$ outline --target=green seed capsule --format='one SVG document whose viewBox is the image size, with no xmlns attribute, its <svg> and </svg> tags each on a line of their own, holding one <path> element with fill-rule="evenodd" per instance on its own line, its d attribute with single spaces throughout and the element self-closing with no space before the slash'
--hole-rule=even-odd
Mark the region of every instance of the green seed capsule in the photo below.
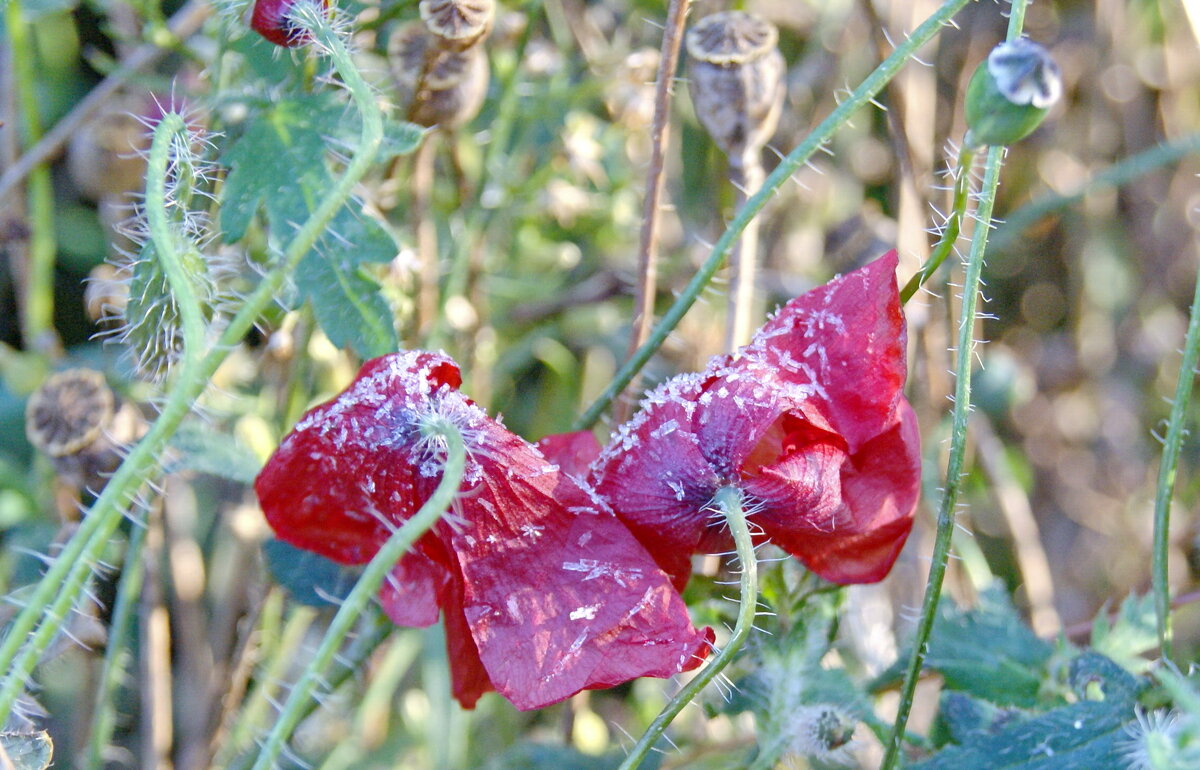
<svg viewBox="0 0 1200 770">
<path fill-rule="evenodd" d="M 1059 99 L 1062 89 L 1060 69 L 1043 46 L 1027 39 L 1022 38 L 997 45 L 974 73 L 968 87 L 965 106 L 968 129 L 966 140 L 969 146 L 1007 145 L 1024 138 L 1041 124 L 1051 106 Z"/>
</svg>

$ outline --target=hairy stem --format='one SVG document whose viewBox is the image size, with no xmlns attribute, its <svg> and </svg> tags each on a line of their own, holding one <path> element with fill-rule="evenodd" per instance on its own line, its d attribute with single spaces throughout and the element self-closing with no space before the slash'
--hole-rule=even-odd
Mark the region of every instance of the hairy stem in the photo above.
<svg viewBox="0 0 1200 770">
<path fill-rule="evenodd" d="M 434 525 L 449 508 L 458 492 L 465 466 L 465 450 L 461 434 L 456 426 L 443 420 L 422 428 L 424 435 L 438 436 L 445 441 L 447 457 L 442 478 L 434 492 L 416 514 L 394 533 L 371 560 L 336 614 L 324 636 L 320 646 L 295 684 L 260 752 L 253 770 L 267 770 L 273 766 L 287 740 L 302 717 L 304 707 L 310 699 L 353 625 L 366 610 L 385 578 L 412 544 Z"/>
<path fill-rule="evenodd" d="M 723 487 L 715 495 L 713 504 L 722 511 L 734 540 L 736 552 L 741 565 L 739 609 L 734 629 L 726 645 L 676 694 L 639 739 L 617 770 L 636 770 L 670 723 L 714 678 L 732 662 L 746 641 L 753 626 L 758 600 L 757 559 L 747 523 L 740 490 L 733 487 Z"/>
<path fill-rule="evenodd" d="M 1174 491 L 1178 461 L 1185 431 L 1186 418 L 1198 361 L 1200 357 L 1200 273 L 1198 273 L 1185 341 L 1183 356 L 1169 419 L 1158 476 L 1155 502 L 1152 571 L 1152 578 L 1159 643 L 1163 657 L 1170 660 L 1173 650 L 1170 597 L 1168 577 L 1169 521 L 1172 495 Z"/>
<path fill-rule="evenodd" d="M 929 258 L 919 271 L 906 284 L 900 292 L 901 304 L 907 303 L 918 290 L 937 270 L 953 250 L 959 238 L 963 219 L 969 204 L 970 172 L 975 156 L 975 149 L 964 144 L 959 153 L 954 177 L 955 181 L 951 211 L 946 221 L 939 240 Z"/>
<path fill-rule="evenodd" d="M 712 249 L 711 253 L 652 332 L 649 338 L 619 370 L 610 384 L 576 422 L 572 430 L 580 430 L 592 427 L 618 394 L 622 392 L 675 328 L 722 265 L 732 246 L 777 190 L 827 142 L 853 114 L 879 93 L 909 59 L 926 43 L 970 0 L 946 0 L 940 8 L 926 20 L 886 59 L 799 145 L 787 155 L 767 178 L 760 189 L 746 201 Z"/>
<path fill-rule="evenodd" d="M 657 255 L 663 184 L 665 177 L 665 156 L 670 134 L 670 111 L 673 82 L 678 63 L 689 4 L 689 0 L 670 0 L 668 9 L 655 85 L 655 107 L 651 133 L 651 155 L 643 207 L 643 217 L 640 235 L 637 278 L 633 302 L 633 312 L 627 358 L 632 357 L 646 340 L 653 322 L 655 300 L 657 289 Z M 628 418 L 629 402 L 618 403 L 618 423 Z"/>
<path fill-rule="evenodd" d="M 263 278 L 216 342 L 200 359 L 186 359 L 157 419 L 114 474 L 76 532 L 36 586 L 25 607 L 14 620 L 0 648 L 0 671 L 6 671 L 0 683 L 0 722 L 6 719 L 41 655 L 65 621 L 68 612 L 79 597 L 100 552 L 158 464 L 164 448 L 207 385 L 214 372 L 279 293 L 288 275 L 313 245 L 377 156 L 383 133 L 382 116 L 369 86 L 362 78 L 342 42 L 323 19 L 312 28 L 313 36 L 329 54 L 364 118 L 358 153 L 299 231 L 275 267 Z"/>
<path fill-rule="evenodd" d="M 988 239 L 992 225 L 993 210 L 1005 148 L 993 146 L 988 152 L 984 178 L 976 210 L 977 226 L 974 230 L 962 288 L 962 307 L 958 330 L 955 392 L 949 456 L 944 487 L 938 508 L 935 544 L 921 614 L 912 643 L 912 651 L 901 692 L 898 711 L 881 770 L 892 770 L 899 758 L 901 745 L 940 599 L 952 537 L 955 527 L 954 515 L 961 486 L 971 403 L 971 376 L 980 281 Z M 1025 0 L 1013 0 L 1007 39 L 1014 40 L 1020 36 L 1026 7 Z"/>
</svg>

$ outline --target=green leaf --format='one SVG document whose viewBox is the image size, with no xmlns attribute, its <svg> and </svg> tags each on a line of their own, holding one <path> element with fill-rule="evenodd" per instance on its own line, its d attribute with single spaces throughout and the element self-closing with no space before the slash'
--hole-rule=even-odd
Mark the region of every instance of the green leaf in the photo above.
<svg viewBox="0 0 1200 770">
<path fill-rule="evenodd" d="M 181 455 L 166 466 L 166 471 L 170 473 L 182 470 L 191 470 L 246 484 L 252 484 L 261 464 L 257 456 L 234 438 L 195 424 L 189 424 L 182 427 L 171 440 L 170 444 Z"/>
<path fill-rule="evenodd" d="M 925 663 L 926 667 L 941 673 L 948 689 L 963 691 L 999 705 L 1029 707 L 1036 705 L 1042 682 L 1047 678 L 1046 663 L 1055 649 L 1053 645 L 1037 637 L 1021 620 L 1001 586 L 996 584 L 981 593 L 977 608 L 963 611 L 947 599 L 941 603 L 934 626 Z M 903 677 L 910 653 L 906 652 L 871 685 L 874 690 L 885 688 Z"/>
<path fill-rule="evenodd" d="M 965 768 L 1024 770 L 1089 770 L 1125 767 L 1124 751 L 1129 738 L 1127 728 L 1135 719 L 1136 697 L 1145 685 L 1102 655 L 1085 653 L 1071 663 L 1070 678 L 1081 698 L 1089 692 L 1088 685 L 1097 683 L 1103 694 L 1103 700 L 1083 700 L 1036 715 L 1021 716 L 1009 711 L 1011 718 L 997 726 L 993 713 L 982 707 L 974 716 L 964 715 L 953 733 L 962 744 L 947 748 L 928 760 L 914 765 L 912 770 L 961 770 Z"/>
<path fill-rule="evenodd" d="M 309 96 L 278 102 L 256 116 L 223 158 L 231 168 L 224 185 L 221 213 L 221 228 L 227 243 L 242 238 L 260 207 L 266 211 L 268 233 L 276 248 L 282 249 L 318 203 L 333 181 L 325 159 L 329 149 L 347 149 L 346 125 L 355 121 L 347 116 L 346 108 L 327 96 Z M 335 345 L 352 347 L 362 356 L 371 357 L 395 350 L 398 344 L 389 307 L 380 294 L 378 284 L 360 269 L 365 263 L 390 261 L 397 252 L 396 244 L 380 224 L 346 206 L 336 213 L 328 228 L 300 264 L 294 277 L 302 298 L 311 300 L 319 325 Z M 396 130 L 396 147 L 405 141 L 414 146 L 420 137 Z"/>
<path fill-rule="evenodd" d="M 1152 594 L 1147 594 L 1141 597 L 1131 593 L 1122 603 L 1115 619 L 1109 621 L 1107 605 L 1102 609 L 1094 621 L 1091 636 L 1091 646 L 1093 650 L 1110 658 L 1131 671 L 1141 673 L 1149 668 L 1151 662 L 1140 656 L 1157 646 L 1156 614 Z"/>
<path fill-rule="evenodd" d="M 53 757 L 53 742 L 46 731 L 32 733 L 0 732 L 0 766 L 13 768 L 13 770 L 44 770 L 49 767 Z"/>
<path fill-rule="evenodd" d="M 281 540 L 272 538 L 263 543 L 262 550 L 268 569 L 277 582 L 287 590 L 297 602 L 311 606 L 322 607 L 336 604 L 346 597 L 357 581 L 361 570 L 341 565 L 315 553 L 300 549 Z"/>
<path fill-rule="evenodd" d="M 486 770 L 561 770 L 566 767 L 575 770 L 612 770 L 620 765 L 624 757 L 618 753 L 611 753 L 601 756 L 588 755 L 567 746 L 522 742 L 513 746 L 491 760 L 486 766 Z M 656 757 L 647 759 L 642 765 L 643 770 L 652 770 L 660 763 Z"/>
</svg>

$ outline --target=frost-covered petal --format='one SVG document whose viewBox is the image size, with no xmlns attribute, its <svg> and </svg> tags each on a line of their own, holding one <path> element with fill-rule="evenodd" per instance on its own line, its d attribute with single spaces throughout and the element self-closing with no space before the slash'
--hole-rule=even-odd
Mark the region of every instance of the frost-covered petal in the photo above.
<svg viewBox="0 0 1200 770">
<path fill-rule="evenodd" d="M 685 606 L 665 575 L 613 512 L 572 477 L 561 472 L 532 447 L 514 436 L 500 451 L 505 459 L 505 473 L 484 473 L 478 485 L 462 498 L 464 525 L 453 535 L 453 550 L 460 562 L 465 588 L 463 608 L 482 661 L 496 689 L 521 709 L 534 709 L 562 700 L 583 689 L 607 687 L 642 676 L 665 677 L 699 664 L 711 638 L 692 627 Z"/>
<path fill-rule="evenodd" d="M 852 452 L 894 422 L 896 405 L 901 397 L 906 376 L 906 335 L 895 276 L 897 257 L 894 250 L 862 268 L 845 274 L 789 302 L 758 332 L 743 356 L 773 369 L 779 378 L 814 390 L 814 400 L 829 419 L 834 429 L 843 436 Z"/>
<path fill-rule="evenodd" d="M 448 601 L 447 592 L 451 590 L 452 566 L 444 561 L 445 556 L 435 559 L 425 554 L 431 547 L 424 543 L 401 557 L 400 562 L 391 570 L 380 589 L 379 597 L 380 605 L 394 624 L 406 627 L 427 627 L 436 622 L 441 608 Z"/>
<path fill-rule="evenodd" d="M 254 482 L 267 521 L 282 540 L 340 562 L 352 564 L 368 562 L 392 531 L 410 517 L 428 497 L 438 480 L 420 473 L 416 448 L 419 437 L 418 415 L 427 408 L 432 393 L 457 386 L 459 379 L 457 366 L 443 355 L 408 352 L 370 360 L 341 395 L 309 411 L 277 449 Z"/>
</svg>

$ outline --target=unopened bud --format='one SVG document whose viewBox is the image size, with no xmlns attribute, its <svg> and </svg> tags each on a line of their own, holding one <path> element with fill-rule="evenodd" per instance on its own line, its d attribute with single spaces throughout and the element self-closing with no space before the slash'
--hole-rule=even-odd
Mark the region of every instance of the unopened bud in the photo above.
<svg viewBox="0 0 1200 770">
<path fill-rule="evenodd" d="M 1040 125 L 1050 108 L 1060 98 L 1062 90 L 1061 74 L 1058 66 L 1043 46 L 1024 37 L 997 45 L 974 73 L 968 87 L 965 106 L 968 129 L 966 141 L 969 146 L 1008 145 L 1025 137 Z"/>
</svg>

